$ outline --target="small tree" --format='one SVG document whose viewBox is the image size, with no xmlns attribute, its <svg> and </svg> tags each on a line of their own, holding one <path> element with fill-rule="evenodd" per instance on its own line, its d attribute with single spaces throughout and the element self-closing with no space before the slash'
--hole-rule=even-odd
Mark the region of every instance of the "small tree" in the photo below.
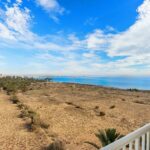
<svg viewBox="0 0 150 150">
<path fill-rule="evenodd" d="M 121 138 L 122 137 L 124 136 L 119 133 L 117 133 L 116 129 L 112 128 L 108 128 L 110 129 L 101 130 L 97 131 L 99 132 L 95 134 L 95 135 L 101 143 L 101 144 L 103 147 L 110 144 L 111 143 L 112 143 L 117 140 Z M 85 142 L 93 146 L 97 149 L 101 149 L 99 148 L 101 147 L 96 144 L 91 142 L 86 141 L 88 142 Z"/>
</svg>

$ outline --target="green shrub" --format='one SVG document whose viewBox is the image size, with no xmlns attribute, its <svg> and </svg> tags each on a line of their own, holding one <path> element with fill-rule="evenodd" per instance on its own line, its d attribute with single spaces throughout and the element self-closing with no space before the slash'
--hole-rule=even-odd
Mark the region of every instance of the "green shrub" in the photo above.
<svg viewBox="0 0 150 150">
<path fill-rule="evenodd" d="M 134 89 L 131 88 L 126 90 L 133 92 L 138 92 L 140 90 L 133 88 Z"/>
<path fill-rule="evenodd" d="M 20 102 L 17 96 L 16 95 L 12 95 L 14 96 L 11 96 L 10 100 L 11 100 L 13 104 L 16 104 Z"/>
<path fill-rule="evenodd" d="M 98 133 L 95 134 L 95 135 L 98 139 L 103 147 L 110 144 L 119 139 L 124 136 L 122 135 L 116 131 L 117 130 L 113 128 L 109 128 L 104 130 L 99 130 Z M 101 147 L 96 144 L 88 141 L 84 142 L 87 143 L 93 146 L 97 149 L 101 149 L 99 148 Z"/>
<path fill-rule="evenodd" d="M 4 77 L 1 77 L 0 80 L 0 88 L 4 88 L 2 89 L 5 90 L 9 96 L 11 93 L 15 93 L 20 90 L 20 91 L 25 92 L 28 88 L 30 84 L 31 86 L 31 83 L 42 82 L 46 81 L 44 80 L 40 80 L 32 78 L 13 76 L 8 76 Z"/>
</svg>

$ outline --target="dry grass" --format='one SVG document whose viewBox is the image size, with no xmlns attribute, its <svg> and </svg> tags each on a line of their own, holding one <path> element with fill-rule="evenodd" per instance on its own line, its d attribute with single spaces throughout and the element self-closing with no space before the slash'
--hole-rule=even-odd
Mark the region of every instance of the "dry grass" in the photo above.
<svg viewBox="0 0 150 150">
<path fill-rule="evenodd" d="M 39 114 L 38 114 L 28 106 L 24 104 L 24 103 L 20 101 L 16 95 L 12 95 L 10 98 L 10 101 L 12 101 L 12 103 L 17 105 L 17 106 L 20 110 L 20 118 L 28 118 L 30 119 L 30 123 L 28 123 L 28 128 L 32 131 L 34 131 L 41 127 L 42 128 L 48 129 L 49 128 L 49 124 L 46 123 L 41 120 Z"/>
<path fill-rule="evenodd" d="M 45 135 L 37 133 L 32 132 L 28 132 L 25 127 L 25 120 L 18 118 L 18 117 L 20 113 L 20 109 L 17 108 L 16 105 L 14 105 L 10 103 L 10 99 L 5 93 L 1 92 L 0 93 L 0 144 L 0 149 L 3 150 L 41 150 L 42 147 L 50 143 L 50 142 L 46 137 L 45 139 Z"/>
</svg>

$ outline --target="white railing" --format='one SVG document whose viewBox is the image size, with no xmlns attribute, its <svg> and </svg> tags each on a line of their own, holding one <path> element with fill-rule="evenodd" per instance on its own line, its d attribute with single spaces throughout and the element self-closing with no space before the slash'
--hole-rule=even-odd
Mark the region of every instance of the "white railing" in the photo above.
<svg viewBox="0 0 150 150">
<path fill-rule="evenodd" d="M 124 137 L 107 146 L 100 149 L 101 150 L 150 150 L 150 123 L 140 128 Z"/>
</svg>

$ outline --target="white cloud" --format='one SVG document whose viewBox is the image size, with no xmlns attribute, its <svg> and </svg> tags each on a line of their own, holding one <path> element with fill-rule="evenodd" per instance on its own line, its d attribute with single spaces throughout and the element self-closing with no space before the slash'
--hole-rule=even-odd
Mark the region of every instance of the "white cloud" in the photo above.
<svg viewBox="0 0 150 150">
<path fill-rule="evenodd" d="M 37 4 L 43 8 L 43 9 L 47 11 L 52 19 L 54 19 L 54 21 L 58 22 L 59 18 L 58 20 L 57 14 L 62 15 L 63 14 L 65 9 L 61 6 L 60 5 L 57 0 L 36 0 Z"/>
<path fill-rule="evenodd" d="M 111 36 L 112 35 L 107 34 L 109 35 L 105 35 L 103 31 L 101 30 L 97 30 L 99 29 L 96 30 L 92 33 L 88 34 L 86 37 L 86 44 L 88 49 L 97 50 L 104 50 L 106 48 L 108 40 Z"/>
<path fill-rule="evenodd" d="M 113 37 L 110 42 L 110 46 L 108 52 L 110 56 L 114 56 L 125 55 L 129 56 L 132 55 L 139 55 L 143 54 L 148 53 L 150 54 L 150 41 L 149 43 L 150 35 L 150 28 L 149 30 L 150 24 L 150 0 L 145 0 L 144 2 L 138 9 L 139 16 L 137 20 L 129 29 L 124 32 L 118 34 Z"/>
<path fill-rule="evenodd" d="M 22 0 L 16 0 L 17 5 L 18 4 L 21 4 L 22 2 Z"/>
<path fill-rule="evenodd" d="M 95 56 L 97 56 L 93 53 L 83 53 L 83 56 L 87 58 L 91 58 Z"/>
<path fill-rule="evenodd" d="M 10 30 L 13 30 L 19 33 L 24 34 L 25 34 L 26 30 L 27 32 L 30 24 L 30 20 L 31 18 L 29 14 L 29 9 L 25 8 L 26 9 L 22 10 L 17 6 L 13 6 L 15 7 L 7 7 L 6 9 L 5 18 L 6 16 L 5 22 L 7 26 Z"/>
<path fill-rule="evenodd" d="M 3 39 L 0 39 L 7 42 L 5 43 L 12 42 L 11 40 L 18 42 L 25 40 L 24 41 L 27 39 L 28 36 L 28 41 L 33 35 L 33 34 L 30 30 L 30 20 L 31 22 L 30 10 L 24 7 L 25 8 L 22 8 L 20 7 L 21 3 L 21 1 L 15 1 L 17 2 L 11 5 L 13 6 L 7 6 L 6 4 L 4 9 L 1 9 L 0 18 L 0 37 Z M 19 6 L 18 4 L 19 2 Z"/>
<path fill-rule="evenodd" d="M 14 40 L 14 37 L 7 27 L 1 23 L 0 24 L 0 37 L 6 39 Z"/>
</svg>

